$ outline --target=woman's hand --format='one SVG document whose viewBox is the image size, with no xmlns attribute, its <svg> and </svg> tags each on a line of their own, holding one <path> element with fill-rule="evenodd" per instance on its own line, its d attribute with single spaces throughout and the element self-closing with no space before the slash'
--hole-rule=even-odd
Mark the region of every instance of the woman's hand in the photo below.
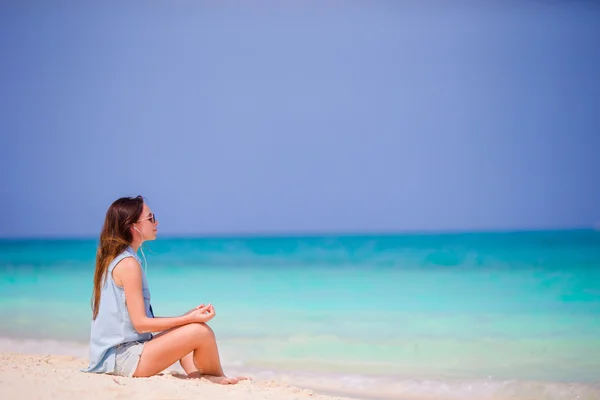
<svg viewBox="0 0 600 400">
<path fill-rule="evenodd" d="M 190 310 L 184 314 L 182 315 L 187 315 L 201 308 L 205 307 L 205 305 L 203 302 L 202 304 Z"/>
<path fill-rule="evenodd" d="M 188 314 L 189 317 L 192 323 L 205 323 L 212 319 L 215 315 L 214 307 L 210 303 L 209 305 L 201 307 L 200 306 L 192 310 Z"/>
</svg>

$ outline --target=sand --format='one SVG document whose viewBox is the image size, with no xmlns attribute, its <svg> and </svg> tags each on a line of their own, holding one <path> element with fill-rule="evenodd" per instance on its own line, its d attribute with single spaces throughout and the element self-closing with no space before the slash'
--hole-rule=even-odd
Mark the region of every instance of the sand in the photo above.
<svg viewBox="0 0 600 400">
<path fill-rule="evenodd" d="M 448 379 L 443 381 L 393 377 L 386 381 L 378 381 L 378 391 L 366 377 L 361 381 L 354 380 L 350 386 L 343 379 L 334 385 L 330 376 L 316 373 L 302 375 L 271 371 L 256 370 L 253 374 L 251 368 L 245 367 L 239 369 L 232 366 L 225 368 L 228 375 L 246 374 L 254 379 L 229 386 L 217 385 L 201 379 L 184 379 L 181 368 L 174 365 L 160 375 L 149 378 L 129 378 L 100 374 L 90 374 L 79 371 L 87 366 L 86 349 L 82 344 L 49 341 L 16 340 L 0 338 L 0 400 L 59 399 L 171 399 L 181 399 L 290 400 L 294 399 L 345 400 L 373 398 L 395 400 L 464 400 L 468 399 L 487 400 L 600 400 L 600 383 L 513 381 L 470 380 L 465 382 Z"/>
<path fill-rule="evenodd" d="M 253 400 L 263 399 L 284 400 L 301 399 L 338 400 L 349 399 L 316 394 L 312 390 L 295 387 L 281 381 L 257 380 L 243 381 L 236 385 L 217 385 L 202 379 L 186 379 L 175 372 L 168 372 L 149 378 L 128 378 L 103 374 L 90 374 L 79 371 L 87 365 L 86 359 L 65 355 L 37 355 L 5 352 L 0 354 L 0 399 L 108 399 L 201 399 L 205 400 L 220 399 Z"/>
</svg>

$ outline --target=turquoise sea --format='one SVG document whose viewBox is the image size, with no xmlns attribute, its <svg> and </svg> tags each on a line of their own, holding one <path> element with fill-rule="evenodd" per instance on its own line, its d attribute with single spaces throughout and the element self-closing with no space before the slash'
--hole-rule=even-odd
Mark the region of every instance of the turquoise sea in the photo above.
<svg viewBox="0 0 600 400">
<path fill-rule="evenodd" d="M 300 237 L 160 238 L 144 245 L 153 309 L 160 316 L 178 315 L 201 303 L 213 302 L 218 316 L 210 323 L 217 334 L 224 365 L 242 371 L 280 376 L 326 391 L 348 393 L 360 398 L 519 399 L 600 398 L 600 232 L 591 230 L 517 232 Z M 2 239 L 0 245 L 0 337 L 11 340 L 48 339 L 86 344 L 89 335 L 90 305 L 96 239 L 64 240 Z"/>
</svg>

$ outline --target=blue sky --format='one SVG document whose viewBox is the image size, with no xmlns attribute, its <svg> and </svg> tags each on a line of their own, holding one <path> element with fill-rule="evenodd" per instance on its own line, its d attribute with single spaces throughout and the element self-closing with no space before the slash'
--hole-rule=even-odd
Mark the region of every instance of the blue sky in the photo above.
<svg viewBox="0 0 600 400">
<path fill-rule="evenodd" d="M 0 177 L 3 188 L 0 200 L 0 236 L 97 236 L 108 205 L 119 196 L 143 194 L 159 218 L 161 232 L 174 235 L 535 229 L 590 227 L 600 222 L 600 3 L 580 1 L 506 1 L 474 6 L 475 2 L 345 2 L 180 3 L 108 4 L 5 2 L 0 9 L 0 128 Z"/>
</svg>

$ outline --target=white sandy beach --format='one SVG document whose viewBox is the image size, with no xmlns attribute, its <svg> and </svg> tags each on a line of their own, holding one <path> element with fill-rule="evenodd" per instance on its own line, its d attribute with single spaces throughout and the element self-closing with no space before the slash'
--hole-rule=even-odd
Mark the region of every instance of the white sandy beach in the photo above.
<svg viewBox="0 0 600 400">
<path fill-rule="evenodd" d="M 89 374 L 78 371 L 87 365 L 87 360 L 78 357 L 61 355 L 31 355 L 16 353 L 0 353 L 0 398 L 5 399 L 104 399 L 108 398 L 139 399 L 225 399 L 248 400 L 268 399 L 287 400 L 307 398 L 325 400 L 343 399 L 339 397 L 319 395 L 308 389 L 301 389 L 282 382 L 258 380 L 250 381 L 243 381 L 236 385 L 227 386 L 214 384 L 202 379 L 185 379 L 174 373 L 167 373 L 149 378 L 129 378 L 100 374 Z"/>
<path fill-rule="evenodd" d="M 254 370 L 247 367 L 226 366 L 226 372 L 232 376 L 242 374 L 251 377 L 252 381 L 243 381 L 236 385 L 227 386 L 217 385 L 204 380 L 184 378 L 177 363 L 158 376 L 147 378 L 129 378 L 99 374 L 90 374 L 79 371 L 87 365 L 87 347 L 78 343 L 49 340 L 12 339 L 0 337 L 0 399 L 115 399 L 190 399 L 281 400 L 304 399 L 336 400 L 368 399 L 411 400 L 463 400 L 467 399 L 488 400 L 561 400 L 565 399 L 600 400 L 600 384 L 559 382 L 513 381 L 495 382 L 491 381 L 425 380 L 398 376 L 385 380 L 364 377 L 360 380 L 347 376 L 333 380 L 330 375 L 317 373 L 291 374 L 281 371 Z"/>
<path fill-rule="evenodd" d="M 93 400 L 108 399 L 188 399 L 283 400 L 317 399 L 322 400 L 353 400 L 347 397 L 330 396 L 309 389 L 293 386 L 282 380 L 254 379 L 250 381 L 243 381 L 236 385 L 217 385 L 202 379 L 187 379 L 175 371 L 166 371 L 162 374 L 149 378 L 128 378 L 103 374 L 90 374 L 79 371 L 88 364 L 86 359 L 67 355 L 48 355 L 1 352 L 0 357 L 0 399 L 6 400 L 19 399 L 89 399 Z M 564 399 L 595 400 L 599 399 L 598 388 L 579 384 L 558 385 L 554 388 L 544 387 L 538 383 L 532 382 L 515 391 L 507 387 L 492 394 L 481 392 L 482 397 L 469 395 L 462 397 L 459 392 L 447 387 L 437 395 L 411 395 L 404 390 L 398 390 L 395 395 L 389 394 L 381 398 L 398 399 L 447 399 L 476 398 L 500 400 Z"/>
</svg>

